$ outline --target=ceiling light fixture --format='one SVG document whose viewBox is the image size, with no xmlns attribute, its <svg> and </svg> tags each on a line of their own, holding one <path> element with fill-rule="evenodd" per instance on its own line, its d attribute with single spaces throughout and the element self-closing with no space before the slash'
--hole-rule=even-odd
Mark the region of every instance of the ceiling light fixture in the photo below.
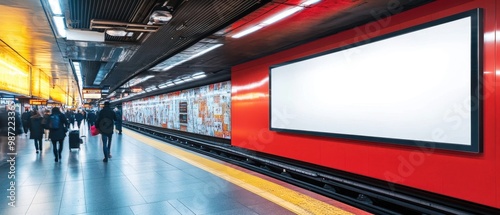
<svg viewBox="0 0 500 215">
<path fill-rule="evenodd" d="M 198 72 L 200 73 L 193 74 L 192 77 L 193 79 L 197 79 L 201 78 L 206 77 L 206 74 L 203 72 Z"/>
<path fill-rule="evenodd" d="M 320 1 L 321 0 L 310 0 L 299 4 L 299 5 L 286 10 L 279 13 L 252 27 L 233 35 L 232 38 L 240 38 L 244 36 L 252 33 L 268 25 L 272 24 L 281 20 L 295 13 L 304 9 L 304 8 L 316 3 Z"/>
<path fill-rule="evenodd" d="M 125 87 L 131 87 L 143 82 L 149 79 L 154 77 L 154 75 L 149 75 L 147 76 L 146 76 L 142 78 L 137 78 L 139 77 L 134 78 L 127 82 L 128 83 L 123 86 Z"/>
<path fill-rule="evenodd" d="M 176 83 L 176 85 L 186 82 L 184 80 L 178 79 L 173 81 L 175 85 Z"/>
<path fill-rule="evenodd" d="M 203 46 L 202 48 L 194 49 L 190 52 L 194 52 L 196 53 L 190 56 L 182 53 L 174 56 L 158 64 L 154 67 L 149 70 L 154 71 L 166 71 L 176 66 L 202 55 L 223 45 L 224 44 L 207 43 L 202 45 L 198 44 L 197 43 L 197 47 Z M 191 46 L 188 50 L 192 48 Z"/>
<path fill-rule="evenodd" d="M 173 11 L 173 7 L 171 6 L 167 6 L 168 1 L 166 1 L 162 6 L 158 5 L 154 7 L 150 16 L 149 20 L 148 25 L 154 25 L 152 24 L 158 25 L 162 25 L 168 23 L 173 17 L 172 15 Z"/>
<path fill-rule="evenodd" d="M 106 34 L 111 35 L 109 36 L 123 37 L 127 35 L 127 31 L 126 31 L 122 29 L 106 29 Z"/>
<path fill-rule="evenodd" d="M 254 26 L 250 28 L 240 32 L 232 36 L 232 38 L 239 38 L 254 32 L 264 27 L 264 26 L 260 24 L 255 26 Z"/>
<path fill-rule="evenodd" d="M 60 5 L 59 0 L 49 0 L 48 3 L 49 1 L 50 8 L 52 12 L 52 14 L 57 15 L 62 15 L 62 11 Z"/>
<path fill-rule="evenodd" d="M 162 89 L 170 86 L 176 85 L 174 83 L 169 81 L 169 82 L 164 83 L 158 86 L 161 90 Z"/>
<path fill-rule="evenodd" d="M 60 16 L 53 16 L 53 20 L 56 26 L 57 32 L 59 36 L 65 38 L 66 36 L 66 29 L 64 19 L 64 17 Z"/>
<path fill-rule="evenodd" d="M 146 92 L 150 92 L 159 89 L 155 86 L 151 86 L 145 89 Z"/>
</svg>

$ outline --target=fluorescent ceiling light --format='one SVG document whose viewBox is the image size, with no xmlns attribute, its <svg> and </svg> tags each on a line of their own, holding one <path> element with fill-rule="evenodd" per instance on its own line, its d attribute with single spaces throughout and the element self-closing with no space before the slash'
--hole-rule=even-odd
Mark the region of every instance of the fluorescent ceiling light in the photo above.
<svg viewBox="0 0 500 215">
<path fill-rule="evenodd" d="M 303 10 L 305 6 L 306 7 L 321 1 L 322 0 L 309 0 L 299 5 L 281 12 L 273 16 L 254 26 L 250 28 L 236 34 L 231 37 L 233 38 L 239 38 L 254 32 L 268 25 L 272 24 L 285 18 L 297 12 Z"/>
<path fill-rule="evenodd" d="M 301 4 L 301 6 L 309 6 L 316 3 L 322 1 L 320 0 L 311 0 L 307 1 Z"/>
<path fill-rule="evenodd" d="M 66 37 L 66 29 L 64 19 L 64 17 L 58 16 L 53 16 L 53 19 L 56 26 L 57 31 L 60 37 Z"/>
<path fill-rule="evenodd" d="M 127 35 L 127 31 L 126 31 L 122 29 L 108 29 L 104 32 L 107 32 L 105 33 L 111 36 L 122 37 Z"/>
<path fill-rule="evenodd" d="M 149 79 L 154 77 L 154 75 L 150 75 L 142 78 L 135 78 L 129 81 L 128 82 L 125 86 L 127 87 L 131 87 L 143 82 Z"/>
<path fill-rule="evenodd" d="M 186 61 L 197 57 L 202 55 L 206 53 L 219 47 L 223 45 L 224 44 L 216 44 L 214 45 L 203 50 L 202 50 L 196 54 L 187 59 Z"/>
<path fill-rule="evenodd" d="M 54 15 L 62 15 L 62 11 L 60 5 L 59 0 L 49 0 L 49 4 L 52 12 Z"/>
<path fill-rule="evenodd" d="M 194 74 L 193 73 L 192 78 L 197 79 L 201 78 L 206 77 L 206 74 L 202 72 L 198 73 Z"/>
<path fill-rule="evenodd" d="M 279 13 L 274 16 L 270 18 L 265 20 L 262 24 L 267 25 L 268 25 L 272 24 L 289 16 L 305 8 L 298 6 L 297 6 Z"/>
<path fill-rule="evenodd" d="M 245 30 L 232 36 L 232 38 L 239 38 L 254 32 L 264 27 L 262 26 L 264 25 L 259 25 L 261 24 L 257 25 L 251 28 Z"/>
<path fill-rule="evenodd" d="M 79 66 L 81 66 L 80 62 L 72 62 L 74 67 L 76 71 L 81 71 L 81 67 Z"/>
<path fill-rule="evenodd" d="M 180 53 L 179 55 L 176 55 L 156 65 L 156 66 L 150 69 L 153 71 L 166 71 L 176 66 L 202 55 L 223 45 L 223 44 L 206 43 L 201 45 L 198 42 L 198 46 L 203 46 L 205 47 L 198 50 L 193 50 L 193 52 L 197 52 L 189 57 L 185 57 L 189 55 Z"/>
<path fill-rule="evenodd" d="M 150 92 L 159 89 L 155 86 L 151 86 L 145 89 L 146 92 Z"/>
<path fill-rule="evenodd" d="M 164 83 L 158 86 L 160 88 L 164 88 L 169 87 L 175 85 L 173 82 L 168 82 Z"/>
<path fill-rule="evenodd" d="M 173 80 L 174 84 L 179 84 L 185 82 L 184 80 L 174 80 L 174 82 Z"/>
</svg>

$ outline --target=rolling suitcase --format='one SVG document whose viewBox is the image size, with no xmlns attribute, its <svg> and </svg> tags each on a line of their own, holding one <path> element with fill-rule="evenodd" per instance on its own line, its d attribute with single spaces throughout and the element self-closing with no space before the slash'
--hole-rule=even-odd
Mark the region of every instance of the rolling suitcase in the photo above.
<svg viewBox="0 0 500 215">
<path fill-rule="evenodd" d="M 69 133 L 69 147 L 70 151 L 71 149 L 76 148 L 80 149 L 80 139 L 79 130 L 71 130 Z"/>
</svg>

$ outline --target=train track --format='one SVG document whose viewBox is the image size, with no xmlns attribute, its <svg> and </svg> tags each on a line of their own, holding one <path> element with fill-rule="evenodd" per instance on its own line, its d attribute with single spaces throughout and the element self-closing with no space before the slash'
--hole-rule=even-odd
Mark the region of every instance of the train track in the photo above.
<svg viewBox="0 0 500 215">
<path fill-rule="evenodd" d="M 173 131 L 157 127 L 125 122 L 124 126 L 148 136 L 203 154 L 246 168 L 312 191 L 375 214 L 403 214 L 408 215 L 417 214 L 421 215 L 426 214 L 499 214 L 497 209 L 423 191 L 397 185 L 387 186 L 387 182 L 313 165 L 302 163 L 288 159 L 263 154 L 231 146 L 229 141 L 216 138 L 194 135 L 183 132 Z"/>
</svg>

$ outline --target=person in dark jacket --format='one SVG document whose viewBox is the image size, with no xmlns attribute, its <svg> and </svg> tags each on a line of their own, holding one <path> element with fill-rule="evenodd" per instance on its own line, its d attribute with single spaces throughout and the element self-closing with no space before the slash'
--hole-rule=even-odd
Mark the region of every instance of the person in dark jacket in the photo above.
<svg viewBox="0 0 500 215">
<path fill-rule="evenodd" d="M 30 139 L 33 139 L 36 151 L 36 153 L 40 153 L 38 152 L 43 149 L 42 148 L 44 129 L 42 125 L 42 120 L 43 118 L 39 111 L 35 109 L 35 110 L 32 111 L 32 115 L 29 121 L 28 120 L 28 125 L 30 133 Z"/>
<path fill-rule="evenodd" d="M 67 127 L 70 128 L 74 127 L 75 117 L 75 115 L 73 111 L 68 109 L 65 113 L 66 119 L 67 117 L 68 125 Z"/>
<path fill-rule="evenodd" d="M 26 135 L 26 137 L 29 129 L 29 120 L 30 122 L 31 112 L 30 114 L 29 108 L 25 108 L 25 110 L 22 114 L 21 116 L 23 127 L 24 132 Z"/>
<path fill-rule="evenodd" d="M 78 129 L 80 129 L 80 125 L 84 117 L 83 116 L 82 111 L 79 110 L 75 115 L 75 119 L 77 123 Z"/>
<path fill-rule="evenodd" d="M 122 115 L 121 111 L 117 108 L 114 108 L 116 117 L 115 126 L 116 130 L 118 130 L 118 134 L 122 134 Z"/>
<path fill-rule="evenodd" d="M 96 123 L 96 127 L 99 131 L 101 135 L 103 144 L 103 149 L 104 157 L 103 162 L 108 162 L 108 158 L 111 158 L 110 152 L 112 137 L 114 129 L 114 123 L 116 120 L 116 116 L 112 109 L 111 110 L 109 101 L 106 101 L 102 110 L 100 110 L 98 114 Z"/>
<path fill-rule="evenodd" d="M 93 111 L 95 110 L 90 110 L 88 114 L 87 115 L 87 122 L 88 128 L 90 131 L 90 127 L 93 125 L 95 125 L 96 117 L 97 117 L 95 112 Z"/>
<path fill-rule="evenodd" d="M 49 138 L 51 139 L 53 147 L 53 151 L 55 156 L 55 162 L 58 162 L 61 158 L 61 153 L 63 149 L 63 143 L 66 136 L 66 133 L 68 129 L 67 124 L 68 126 L 68 120 L 67 120 L 65 115 L 61 113 L 60 109 L 58 107 L 54 107 L 52 110 L 52 114 L 50 116 L 51 118 L 56 115 L 60 116 L 59 117 L 59 123 L 58 128 L 50 128 Z M 49 123 L 49 127 L 50 126 L 52 119 L 50 119 L 48 123 Z M 59 148 L 57 147 L 57 143 L 59 143 Z"/>
<path fill-rule="evenodd" d="M 43 116 L 42 123 L 41 122 L 43 129 L 44 127 L 45 141 L 49 141 L 49 128 L 48 124 L 51 112 L 49 109 L 46 109 L 44 112 Z"/>
</svg>

